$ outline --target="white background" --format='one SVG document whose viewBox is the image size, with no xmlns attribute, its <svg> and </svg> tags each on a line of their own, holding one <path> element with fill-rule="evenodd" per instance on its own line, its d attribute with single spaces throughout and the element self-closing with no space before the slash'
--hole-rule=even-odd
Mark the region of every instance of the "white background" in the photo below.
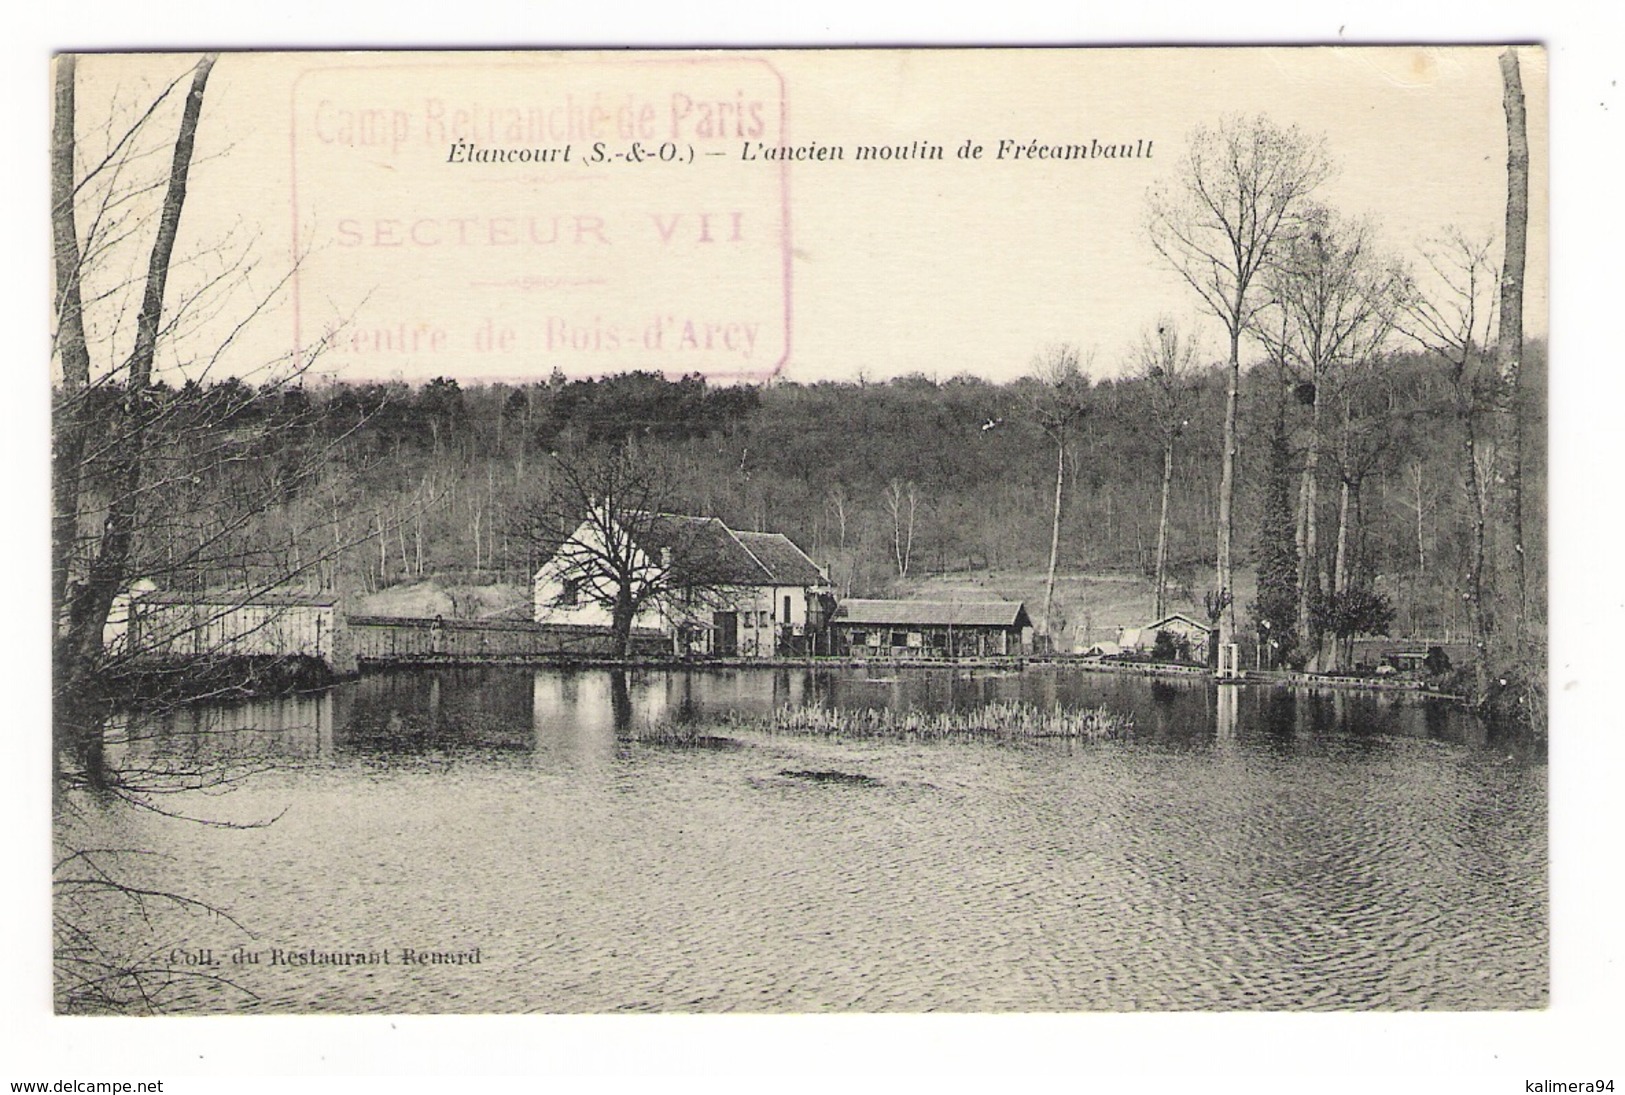
<svg viewBox="0 0 1625 1095">
<path fill-rule="evenodd" d="M 1070 1090 L 1521 1092 L 1527 1079 L 1625 1081 L 1618 1049 L 1620 803 L 1621 673 L 1611 661 L 1622 616 L 1619 425 L 1625 362 L 1615 321 L 1621 307 L 1622 72 L 1620 15 L 1607 4 L 1362 2 L 1315 13 L 1293 3 L 1071 6 L 1001 3 L 951 10 L 883 11 L 877 3 L 800 6 L 792 18 L 768 3 L 712 5 L 696 16 L 675 5 L 441 3 L 425 18 L 403 4 L 269 3 L 247 8 L 58 1 L 9 14 L 6 38 L 6 313 L 12 381 L 3 390 L 6 513 L 4 683 L 5 934 L 0 939 L 0 1080 L 165 1079 L 165 1092 L 442 1090 L 463 1077 L 532 1073 L 599 1078 L 535 1083 L 476 1081 L 471 1090 L 618 1088 L 636 1073 L 719 1077 L 705 1087 L 803 1089 L 811 1076 L 846 1075 L 865 1086 L 1001 1087 L 1040 1078 Z M 48 59 L 54 49 L 385 46 L 1105 44 L 1543 41 L 1550 50 L 1552 121 L 1552 714 L 1551 778 L 1553 1002 L 1548 1013 L 1504 1015 L 892 1017 L 68 1020 L 50 1016 L 47 567 Z"/>
</svg>

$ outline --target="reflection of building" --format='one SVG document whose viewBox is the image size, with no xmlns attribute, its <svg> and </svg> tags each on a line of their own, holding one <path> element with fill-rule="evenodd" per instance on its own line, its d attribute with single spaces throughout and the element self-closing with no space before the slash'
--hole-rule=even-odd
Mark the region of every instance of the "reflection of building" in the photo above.
<svg viewBox="0 0 1625 1095">
<path fill-rule="evenodd" d="M 1473 655 L 1472 645 L 1467 642 L 1420 638 L 1361 637 L 1351 641 L 1351 660 L 1354 665 L 1379 666 L 1386 665 L 1403 672 L 1419 673 L 1425 670 L 1440 673 L 1447 672 L 1451 666 L 1469 663 Z"/>
<path fill-rule="evenodd" d="M 335 723 L 343 720 L 340 688 L 263 697 L 246 702 L 185 704 L 153 711 L 124 711 L 111 718 L 103 738 L 109 763 L 122 766 L 136 762 L 196 765 L 227 761 L 332 759 Z"/>
<path fill-rule="evenodd" d="M 543 623 L 609 627 L 613 624 L 612 604 L 623 583 L 648 596 L 633 619 L 633 627 L 660 630 L 676 653 L 752 657 L 811 652 L 813 637 L 827 621 L 831 600 L 826 575 L 783 534 L 734 531 L 717 518 L 634 513 L 619 522 L 604 515 L 584 521 L 559 550 L 538 569 L 533 581 L 534 620 Z M 627 552 L 605 551 L 605 538 L 627 541 Z M 612 573 L 607 557 L 621 558 L 619 573 Z"/>
<path fill-rule="evenodd" d="M 1211 628 L 1183 614 L 1175 613 L 1146 626 L 1125 628 L 1120 631 L 1116 644 L 1122 654 L 1152 654 L 1156 647 L 1158 633 L 1167 633 L 1174 653 L 1181 659 L 1200 663 L 1205 660 Z"/>
<path fill-rule="evenodd" d="M 889 657 L 976 657 L 1017 655 L 1032 649 L 1032 621 L 1021 602 L 987 602 L 975 603 L 858 599 L 843 601 L 835 612 L 833 623 L 837 650 L 843 654 Z"/>
</svg>

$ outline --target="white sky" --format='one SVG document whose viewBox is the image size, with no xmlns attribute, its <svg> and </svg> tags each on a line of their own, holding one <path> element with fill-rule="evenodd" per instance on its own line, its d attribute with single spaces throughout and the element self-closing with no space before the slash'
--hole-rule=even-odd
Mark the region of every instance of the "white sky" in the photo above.
<svg viewBox="0 0 1625 1095">
<path fill-rule="evenodd" d="M 215 240 L 252 240 L 253 276 L 216 322 L 199 328 L 190 354 L 209 351 L 226 324 L 307 250 L 296 285 L 215 370 L 241 372 L 348 317 L 351 325 L 318 370 L 352 379 L 527 378 L 644 368 L 758 378 L 776 369 L 797 380 L 969 372 L 1002 380 L 1024 373 L 1044 346 L 1064 341 L 1095 349 L 1098 373 L 1115 373 L 1141 328 L 1165 311 L 1198 325 L 1216 358 L 1223 334 L 1150 247 L 1143 224 L 1147 186 L 1176 174 L 1187 134 L 1230 113 L 1260 113 L 1324 138 L 1338 171 L 1316 196 L 1377 224 L 1380 242 L 1401 258 L 1451 225 L 1498 236 L 1504 219 L 1506 146 L 1496 48 L 1316 49 L 1295 50 L 788 52 L 741 55 L 228 55 L 218 63 L 209 86 L 179 253 L 210 255 L 192 276 L 216 275 Z M 648 110 L 649 147 L 675 134 L 695 164 L 582 164 L 592 141 L 573 139 L 570 165 L 447 164 L 456 113 L 595 102 Z M 1526 330 L 1545 335 L 1546 55 L 1533 49 L 1523 55 L 1533 166 Z M 151 56 L 85 58 L 80 67 L 80 118 L 173 76 L 186 62 Z M 760 119 L 764 144 L 846 146 L 844 162 L 742 163 L 739 130 L 709 140 L 700 103 L 719 100 Z M 1042 162 L 993 159 L 1002 140 L 1150 145 L 1148 158 Z M 856 145 L 940 144 L 944 162 L 856 162 Z M 481 145 L 532 148 L 543 142 L 477 135 Z M 987 147 L 977 163 L 955 156 L 967 138 Z M 698 244 L 703 213 L 711 213 L 713 243 Z M 171 307 L 188 292 L 184 274 L 170 288 Z M 629 144 L 610 133 L 610 154 Z"/>
</svg>

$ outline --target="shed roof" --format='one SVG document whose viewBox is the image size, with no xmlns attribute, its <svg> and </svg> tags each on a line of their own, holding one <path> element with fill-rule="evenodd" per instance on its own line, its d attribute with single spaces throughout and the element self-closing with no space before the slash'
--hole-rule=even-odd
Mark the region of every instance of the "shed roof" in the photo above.
<svg viewBox="0 0 1625 1095">
<path fill-rule="evenodd" d="M 313 593 L 278 591 L 267 592 L 231 591 L 196 592 L 195 593 L 170 591 L 134 592 L 135 599 L 143 603 L 204 606 L 213 607 L 249 607 L 253 606 L 276 607 L 330 607 L 338 603 L 338 597 L 331 593 Z"/>
<path fill-rule="evenodd" d="M 905 626 L 910 625 L 935 626 L 1016 628 L 1033 626 L 1022 602 L 948 602 L 905 600 L 876 600 L 856 599 L 843 601 L 834 613 L 837 621 L 858 625 Z"/>
<path fill-rule="evenodd" d="M 1182 613 L 1174 613 L 1146 626 L 1143 630 L 1154 633 L 1159 630 L 1165 629 L 1167 625 L 1178 622 L 1205 633 L 1213 630 L 1212 626 L 1200 622 Z"/>
</svg>

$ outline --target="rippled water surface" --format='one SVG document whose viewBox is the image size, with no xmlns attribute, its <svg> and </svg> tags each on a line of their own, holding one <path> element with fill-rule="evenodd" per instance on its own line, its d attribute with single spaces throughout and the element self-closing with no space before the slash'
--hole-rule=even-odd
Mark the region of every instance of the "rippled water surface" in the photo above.
<svg viewBox="0 0 1625 1095">
<path fill-rule="evenodd" d="M 314 696 L 193 712 L 109 731 L 114 760 L 157 767 L 247 764 L 251 770 L 231 793 L 165 795 L 163 809 L 262 828 L 216 828 L 81 797 L 58 823 L 75 846 L 131 849 L 120 868 L 149 888 L 186 893 L 231 914 L 150 906 L 150 922 L 110 910 L 99 932 L 110 944 L 223 979 L 187 981 L 175 1004 L 200 1011 L 980 1010 L 1534 1007 L 1548 999 L 1545 759 L 1493 739 L 1461 712 L 1409 698 L 1246 689 L 1059 671 L 994 674 L 747 671 L 633 675 L 502 668 L 376 674 Z M 1113 742 L 844 741 L 722 729 L 707 749 L 635 741 L 637 727 L 797 704 L 954 708 L 1013 699 L 1115 708 L 1135 716 L 1133 739 Z M 390 958 L 374 964 L 296 964 L 337 952 Z M 405 964 L 405 949 L 455 960 Z"/>
</svg>

